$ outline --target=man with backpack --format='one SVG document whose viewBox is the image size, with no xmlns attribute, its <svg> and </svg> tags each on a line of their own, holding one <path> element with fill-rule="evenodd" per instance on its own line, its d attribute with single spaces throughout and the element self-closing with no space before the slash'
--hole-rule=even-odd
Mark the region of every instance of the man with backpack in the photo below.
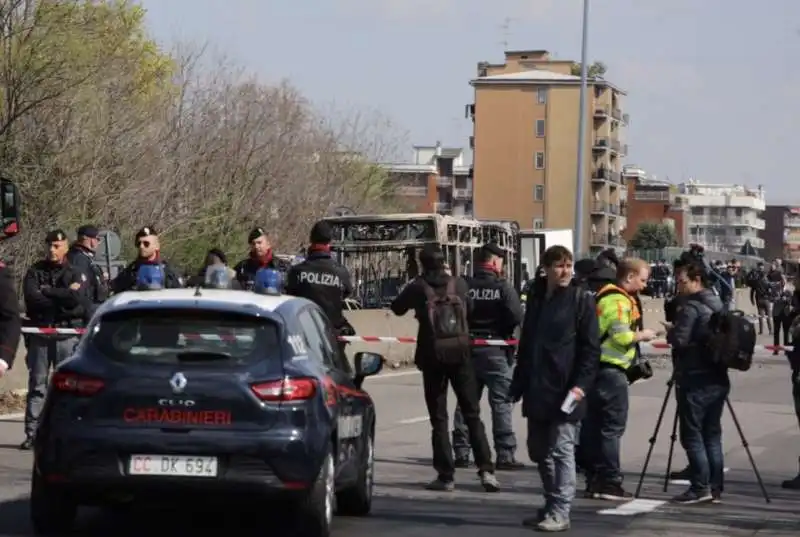
<svg viewBox="0 0 800 537">
<path fill-rule="evenodd" d="M 542 260 L 545 276 L 537 279 L 528 297 L 510 394 L 512 402 L 522 400 L 522 411 L 528 425 L 527 438 L 529 457 L 537 464 L 544 491 L 544 505 L 535 516 L 524 519 L 522 524 L 546 532 L 566 531 L 570 526 L 570 513 L 576 487 L 576 464 L 574 450 L 578 433 L 578 425 L 586 411 L 584 399 L 594 383 L 600 352 L 594 298 L 584 288 L 572 285 L 573 255 L 565 246 L 555 245 L 545 250 Z"/>
<path fill-rule="evenodd" d="M 512 338 L 515 330 L 522 323 L 522 309 L 518 295 L 512 284 L 502 277 L 504 251 L 496 243 L 488 243 L 479 251 L 474 276 L 469 279 L 469 297 L 473 306 L 468 318 L 471 339 L 490 339 L 506 340 Z M 512 427 L 512 406 L 508 400 L 508 391 L 511 383 L 513 362 L 510 347 L 476 346 L 471 349 L 471 362 L 476 372 L 479 401 L 485 388 L 488 392 L 496 457 L 496 470 L 516 470 L 525 467 L 516 459 L 517 439 Z M 470 466 L 468 431 L 458 406 L 454 415 L 453 434 L 456 468 L 465 468 Z"/>
<path fill-rule="evenodd" d="M 691 484 L 688 490 L 672 499 L 675 503 L 692 504 L 719 501 L 723 488 L 722 412 L 730 389 L 730 382 L 726 365 L 714 362 L 712 357 L 711 329 L 709 325 L 712 316 L 723 311 L 723 305 L 719 297 L 704 285 L 705 268 L 699 261 L 676 265 L 675 275 L 678 292 L 682 298 L 673 323 L 669 328 L 667 339 L 673 349 L 674 376 L 677 385 L 676 394 L 680 428 L 680 440 L 689 461 L 689 479 Z"/>
<path fill-rule="evenodd" d="M 480 408 L 475 370 L 470 360 L 471 342 L 468 319 L 473 304 L 468 295 L 469 287 L 465 280 L 447 274 L 443 252 L 437 246 L 425 246 L 419 254 L 422 273 L 402 289 L 391 305 L 392 310 L 398 317 L 413 309 L 419 322 L 415 362 L 422 375 L 424 394 L 432 429 L 433 465 L 438 477 L 427 485 L 428 490 L 454 491 L 455 463 L 450 439 L 447 406 L 448 384 L 453 388 L 467 429 L 481 484 L 487 492 L 497 492 L 500 487 L 494 473 L 491 450 L 483 423 L 479 413 Z"/>
</svg>

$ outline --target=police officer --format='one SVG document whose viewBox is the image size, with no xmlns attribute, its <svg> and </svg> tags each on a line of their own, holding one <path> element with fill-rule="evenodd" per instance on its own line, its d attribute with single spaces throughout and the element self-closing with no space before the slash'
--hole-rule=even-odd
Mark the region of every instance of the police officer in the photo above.
<svg viewBox="0 0 800 537">
<path fill-rule="evenodd" d="M 159 265 L 164 274 L 164 288 L 181 288 L 185 285 L 180 275 L 160 256 L 160 240 L 157 232 L 154 227 L 147 226 L 140 229 L 135 236 L 136 245 L 138 252 L 137 258 L 123 269 L 111 283 L 111 289 L 115 294 L 136 289 L 137 275 L 142 265 Z"/>
<path fill-rule="evenodd" d="M 331 226 L 323 221 L 314 225 L 310 234 L 310 244 L 306 258 L 303 262 L 291 267 L 287 276 L 286 293 L 308 299 L 316 303 L 325 312 L 338 335 L 352 335 L 353 331 L 343 314 L 344 299 L 352 294 L 353 288 L 350 276 L 346 268 L 332 258 L 330 249 L 333 236 Z"/>
<path fill-rule="evenodd" d="M 84 225 L 77 229 L 77 239 L 67 254 L 67 260 L 74 269 L 81 271 L 86 277 L 86 293 L 91 302 L 90 316 L 108 297 L 108 289 L 106 279 L 101 269 L 94 260 L 95 253 L 100 241 L 98 228 L 91 225 Z"/>
<path fill-rule="evenodd" d="M 471 337 L 475 339 L 509 339 L 522 321 L 523 315 L 519 295 L 511 283 L 501 277 L 504 252 L 496 243 L 488 243 L 480 250 L 473 278 L 469 280 L 469 295 L 473 303 L 473 309 L 468 319 Z M 522 468 L 523 464 L 516 459 L 517 440 L 512 428 L 512 406 L 507 397 L 512 378 L 511 349 L 502 347 L 477 346 L 472 348 L 471 353 L 480 392 L 486 387 L 488 391 L 496 456 L 496 468 L 510 470 Z M 454 417 L 453 444 L 457 467 L 467 467 L 469 463 L 469 450 L 468 432 L 459 408 L 457 408 Z"/>
<path fill-rule="evenodd" d="M 250 248 L 250 252 L 248 257 L 237 264 L 234 268 L 237 280 L 243 289 L 251 291 L 254 290 L 255 280 L 255 276 L 259 269 L 266 268 L 275 269 L 279 268 L 274 258 L 272 246 L 268 233 L 261 227 L 256 227 L 248 234 L 248 241 Z"/>
<path fill-rule="evenodd" d="M 91 311 L 91 304 L 86 291 L 88 277 L 80 271 L 69 265 L 67 259 L 68 243 L 66 234 L 61 230 L 54 230 L 46 234 L 45 241 L 48 247 L 48 257 L 33 264 L 26 273 L 23 283 L 24 300 L 30 325 L 41 328 L 79 328 L 85 326 Z M 50 370 L 70 356 L 78 341 L 78 337 L 74 335 L 58 336 L 44 336 L 32 335 L 28 340 L 27 366 L 29 371 L 28 391 L 24 427 L 26 437 L 19 449 L 27 450 L 31 448 L 45 396 Z"/>
</svg>

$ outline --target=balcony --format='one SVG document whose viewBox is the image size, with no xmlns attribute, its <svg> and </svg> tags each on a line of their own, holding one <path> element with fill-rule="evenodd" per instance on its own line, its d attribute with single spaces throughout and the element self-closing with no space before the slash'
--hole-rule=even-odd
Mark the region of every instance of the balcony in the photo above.
<svg viewBox="0 0 800 537">
<path fill-rule="evenodd" d="M 657 202 L 670 203 L 673 195 L 667 190 L 641 190 L 635 189 L 633 195 L 634 201 L 642 201 Z"/>
<path fill-rule="evenodd" d="M 609 239 L 609 244 L 615 247 L 621 248 L 625 248 L 627 247 L 627 243 L 625 239 L 620 236 L 611 236 Z"/>
<path fill-rule="evenodd" d="M 691 225 L 711 226 L 740 227 L 750 228 L 758 230 L 764 230 L 766 226 L 763 219 L 738 215 L 692 215 L 690 218 Z"/>
<path fill-rule="evenodd" d="M 595 105 L 593 117 L 599 119 L 608 117 L 612 108 L 608 105 L 601 105 L 597 104 L 599 105 Z"/>
<path fill-rule="evenodd" d="M 437 176 L 436 181 L 436 187 L 441 188 L 447 189 L 448 188 L 452 188 L 454 183 L 454 177 L 450 176 Z"/>
<path fill-rule="evenodd" d="M 595 151 L 607 151 L 610 147 L 610 142 L 609 138 L 605 137 L 595 137 L 593 141 L 592 149 Z"/>
<path fill-rule="evenodd" d="M 613 108 L 611 112 L 611 116 L 615 119 L 619 121 L 621 121 L 623 117 L 622 110 L 618 108 Z"/>
<path fill-rule="evenodd" d="M 434 212 L 442 214 L 444 213 L 448 213 L 452 210 L 452 206 L 450 203 L 444 202 L 438 202 L 434 203 Z"/>
<path fill-rule="evenodd" d="M 619 215 L 620 211 L 620 209 L 619 205 L 615 204 L 608 204 L 608 212 L 612 215 Z"/>
<path fill-rule="evenodd" d="M 471 200 L 473 196 L 472 194 L 472 190 L 467 188 L 453 188 L 453 199 L 461 201 L 467 201 Z"/>
<path fill-rule="evenodd" d="M 621 181 L 621 173 L 612 171 L 607 168 L 601 168 L 603 167 L 595 169 L 592 173 L 592 180 L 596 182 L 609 182 L 619 184 Z"/>
<path fill-rule="evenodd" d="M 590 241 L 591 241 L 590 246 L 600 246 L 604 247 L 610 245 L 609 241 L 610 237 L 609 234 L 603 233 L 595 233 L 597 232 L 591 234 Z"/>
<path fill-rule="evenodd" d="M 619 208 L 619 215 L 623 217 L 627 217 L 628 215 L 628 208 L 627 204 L 624 200 L 620 200 L 621 204 Z"/>
<path fill-rule="evenodd" d="M 592 201 L 591 213 L 595 215 L 603 215 L 609 212 L 608 202 L 597 200 Z"/>
<path fill-rule="evenodd" d="M 402 196 L 413 197 L 426 197 L 428 191 L 427 187 L 423 186 L 402 186 L 397 188 L 397 193 Z"/>
<path fill-rule="evenodd" d="M 784 216 L 784 228 L 800 228 L 800 217 L 796 216 Z"/>
</svg>

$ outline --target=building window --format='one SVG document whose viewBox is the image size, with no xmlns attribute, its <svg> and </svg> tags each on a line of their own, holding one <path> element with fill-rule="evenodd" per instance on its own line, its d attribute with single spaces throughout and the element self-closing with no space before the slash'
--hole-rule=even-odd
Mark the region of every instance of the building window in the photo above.
<svg viewBox="0 0 800 537">
<path fill-rule="evenodd" d="M 533 219 L 533 229 L 535 230 L 539 230 L 544 229 L 544 220 L 540 218 L 537 218 Z"/>
<path fill-rule="evenodd" d="M 545 87 L 541 87 L 537 89 L 537 100 L 538 104 L 546 104 L 547 100 L 547 88 Z"/>
<path fill-rule="evenodd" d="M 534 197 L 535 201 L 540 202 L 544 201 L 545 191 L 545 190 L 543 185 L 535 185 L 534 193 Z"/>
<path fill-rule="evenodd" d="M 543 152 L 536 152 L 535 157 L 535 168 L 540 170 L 545 168 L 545 153 Z"/>
<path fill-rule="evenodd" d="M 545 137 L 545 120 L 543 119 L 538 119 L 540 120 L 536 120 L 536 136 L 539 137 Z"/>
</svg>

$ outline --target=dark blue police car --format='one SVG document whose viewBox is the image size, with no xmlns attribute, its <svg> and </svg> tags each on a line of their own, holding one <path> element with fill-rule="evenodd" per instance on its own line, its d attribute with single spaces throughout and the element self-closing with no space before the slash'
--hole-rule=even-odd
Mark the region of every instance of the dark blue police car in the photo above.
<svg viewBox="0 0 800 537">
<path fill-rule="evenodd" d="M 31 515 L 34 528 L 39 534 L 58 533 L 72 528 L 78 505 L 105 505 L 197 494 L 244 495 L 248 500 L 263 494 L 290 499 L 303 534 L 325 537 L 330 533 L 333 512 L 362 516 L 370 512 L 373 488 L 375 410 L 371 398 L 362 388 L 363 378 L 380 372 L 384 358 L 374 353 L 356 353 L 354 369 L 341 353 L 327 318 L 315 304 L 297 297 L 259 295 L 245 291 L 176 289 L 125 293 L 108 300 L 95 315 L 73 356 L 54 372 L 35 443 L 31 496 Z"/>
</svg>

